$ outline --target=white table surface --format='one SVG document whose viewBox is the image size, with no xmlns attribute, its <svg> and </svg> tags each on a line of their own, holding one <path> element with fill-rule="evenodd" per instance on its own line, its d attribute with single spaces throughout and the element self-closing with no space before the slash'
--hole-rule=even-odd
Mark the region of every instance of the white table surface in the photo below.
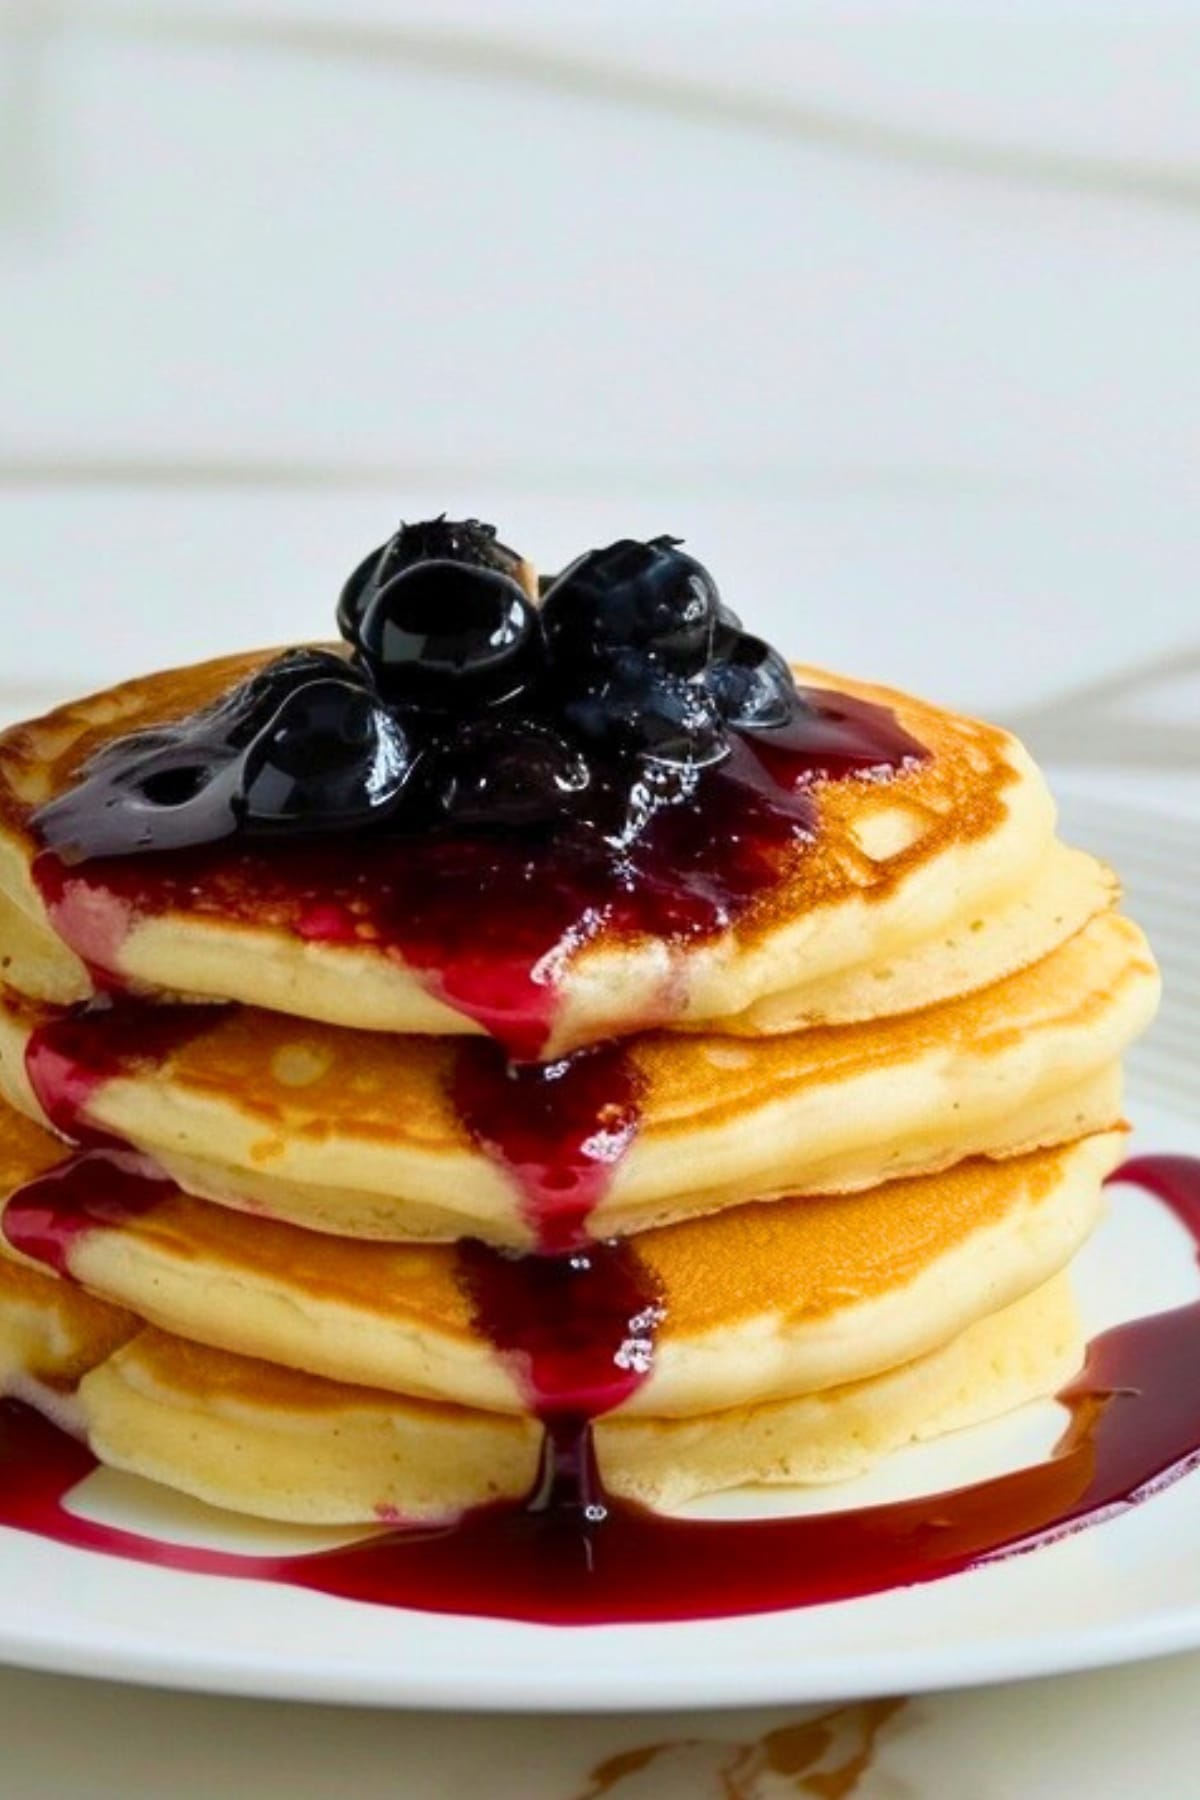
<svg viewBox="0 0 1200 1800">
<path fill-rule="evenodd" d="M 0 19 L 0 712 L 12 715 L 144 666 L 325 631 L 338 578 L 399 513 L 462 509 L 493 518 L 547 567 L 608 534 L 675 530 L 713 565 L 733 602 L 794 651 L 1018 721 L 1059 770 L 1064 795 L 1108 787 L 1133 804 L 1198 804 L 1196 457 L 1200 442 L 1200 166 L 1197 11 L 1176 5 L 983 4 L 970 12 L 929 1 L 616 0 L 603 6 L 296 0 L 10 1 Z M 769 1774 L 760 1746 L 808 1713 L 526 1720 L 362 1712 L 177 1695 L 0 1670 L 0 1800 L 208 1800 L 209 1796 L 576 1800 L 595 1765 L 621 1751 L 674 1743 L 611 1790 L 623 1800 L 851 1793 L 869 1800 L 1016 1800 L 1198 1793 L 1200 1654 L 1138 1667 L 907 1702 L 881 1727 L 873 1765 L 849 1788 L 829 1774 L 860 1746 L 865 1714 L 839 1714 L 820 1765 Z"/>
<path fill-rule="evenodd" d="M 854 1787 L 838 1788 L 765 1773 L 734 1790 L 721 1782 L 723 1769 L 754 1767 L 753 1747 L 778 1730 L 823 1714 L 822 1709 L 630 1718 L 499 1718 L 357 1711 L 143 1692 L 107 1684 L 12 1672 L 0 1675 L 0 1792 L 17 1800 L 201 1800 L 241 1794 L 263 1800 L 584 1800 L 593 1768 L 622 1752 L 666 1746 L 642 1772 L 611 1788 L 615 1800 L 789 1800 L 798 1795 L 853 1794 L 855 1800 L 1061 1800 L 1076 1793 L 1094 1800 L 1189 1800 L 1197 1791 L 1196 1758 L 1200 1748 L 1196 1703 L 1200 1655 L 1186 1655 L 1120 1670 L 908 1701 L 879 1732 L 873 1764 Z M 834 1742 L 809 1777 L 842 1765 L 862 1742 L 861 1710 L 847 1707 L 837 1715 Z"/>
</svg>

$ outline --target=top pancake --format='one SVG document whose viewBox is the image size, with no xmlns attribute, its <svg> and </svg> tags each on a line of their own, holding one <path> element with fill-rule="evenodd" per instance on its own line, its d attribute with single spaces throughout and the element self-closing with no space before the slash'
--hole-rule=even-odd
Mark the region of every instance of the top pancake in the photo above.
<svg viewBox="0 0 1200 1800">
<path fill-rule="evenodd" d="M 619 933 L 604 923 L 584 942 L 539 945 L 532 978 L 544 1013 L 538 1054 L 546 1056 L 654 1023 L 735 1020 L 751 1034 L 909 1010 L 993 981 L 1039 959 L 1109 901 L 1109 883 L 1093 863 L 1065 862 L 1053 842 L 1054 810 L 1043 780 L 1018 742 L 996 729 L 883 688 L 800 668 L 800 680 L 890 708 L 929 755 L 886 779 L 848 777 L 814 784 L 818 828 L 812 842 L 794 844 L 778 876 L 723 930 L 675 938 Z M 270 660 L 264 652 L 149 676 L 62 708 L 0 736 L 0 893 L 12 904 L 0 927 L 10 983 L 39 998 L 65 1002 L 88 996 L 95 973 L 153 991 L 237 1001 L 327 1022 L 404 1034 L 482 1031 L 479 1008 L 464 1010 L 457 973 L 433 961 L 418 969 L 380 937 L 370 910 L 381 877 L 360 849 L 337 839 L 305 852 L 303 882 L 290 852 L 268 842 L 40 872 L 33 814 L 68 788 L 91 756 L 120 736 L 177 718 L 210 702 Z M 458 964 L 487 952 L 489 894 L 481 891 L 473 914 L 479 943 L 454 946 Z"/>
</svg>

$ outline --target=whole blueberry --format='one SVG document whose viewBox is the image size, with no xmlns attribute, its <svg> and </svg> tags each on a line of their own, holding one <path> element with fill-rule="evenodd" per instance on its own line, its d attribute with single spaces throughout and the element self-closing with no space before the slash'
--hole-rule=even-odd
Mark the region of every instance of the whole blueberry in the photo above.
<svg viewBox="0 0 1200 1800">
<path fill-rule="evenodd" d="M 355 683 L 321 678 L 292 692 L 245 753 L 239 809 L 247 829 L 300 826 L 317 832 L 365 824 L 393 809 L 408 781 L 415 761 L 412 746 L 398 720 Z"/>
<path fill-rule="evenodd" d="M 236 748 L 244 748 L 273 717 L 283 702 L 291 693 L 317 680 L 332 680 L 365 687 L 365 677 L 347 658 L 325 650 L 305 647 L 285 653 L 265 666 L 223 698 L 185 722 L 184 728 L 191 736 L 221 741 Z"/>
<path fill-rule="evenodd" d="M 505 717 L 477 722 L 435 754 L 436 805 L 441 814 L 456 826 L 520 828 L 550 823 L 575 814 L 592 785 L 589 765 L 580 751 L 551 727 L 534 719 Z"/>
<path fill-rule="evenodd" d="M 743 730 L 778 728 L 794 717 L 799 701 L 792 673 L 785 659 L 764 641 L 743 632 L 733 632 L 721 643 L 719 653 L 702 675 L 704 684 L 726 724 Z"/>
<path fill-rule="evenodd" d="M 475 519 L 456 521 L 441 517 L 402 525 L 387 542 L 370 553 L 354 570 L 342 590 L 338 607 L 338 625 L 342 636 L 357 647 L 366 614 L 381 588 L 402 571 L 428 561 L 454 561 L 470 567 L 489 568 L 508 576 L 524 587 L 527 576 L 526 564 L 516 551 L 498 541 L 494 526 Z"/>
<path fill-rule="evenodd" d="M 646 542 L 625 539 L 587 553 L 566 570 L 548 590 L 542 606 L 543 625 L 553 662 L 570 668 L 601 662 L 623 649 L 636 649 L 653 655 L 675 673 L 690 674 L 701 669 L 709 655 L 720 603 L 715 583 L 701 564 L 683 552 L 674 538 L 660 537 Z"/>
<path fill-rule="evenodd" d="M 708 690 L 634 650 L 617 654 L 595 677 L 567 695 L 562 714 L 573 735 L 603 755 L 627 753 L 681 766 L 701 767 L 723 759 L 729 748 L 720 714 Z"/>
<path fill-rule="evenodd" d="M 542 663 L 541 633 L 537 614 L 516 582 L 496 571 L 448 561 L 419 563 L 395 576 L 378 592 L 363 620 L 360 636 L 362 657 L 380 693 L 390 700 L 438 709 L 465 710 L 480 704 L 493 704 L 519 693 L 539 675 Z"/>
</svg>

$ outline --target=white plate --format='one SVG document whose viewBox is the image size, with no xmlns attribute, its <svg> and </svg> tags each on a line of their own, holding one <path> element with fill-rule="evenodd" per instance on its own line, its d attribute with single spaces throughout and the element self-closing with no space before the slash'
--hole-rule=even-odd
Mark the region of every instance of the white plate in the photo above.
<svg viewBox="0 0 1200 1800">
<path fill-rule="evenodd" d="M 178 1573 L 81 1552 L 8 1530 L 0 1531 L 0 1658 L 33 1667 L 211 1691 L 360 1703 L 537 1711 L 787 1703 L 956 1686 L 1096 1666 L 1200 1645 L 1200 1474 L 1193 1474 L 1120 1517 L 1037 1552 L 927 1585 L 834 1605 L 740 1619 L 670 1625 L 558 1628 L 391 1610 L 259 1583 Z M 1079 1291 L 1089 1331 L 1186 1301 L 1200 1290 L 1194 1250 L 1184 1233 L 1158 1203 L 1128 1188 L 1116 1190 L 1112 1214 L 1079 1261 Z M 837 1505 L 859 1504 L 972 1482 L 1045 1455 L 1061 1427 L 1062 1413 L 1048 1402 L 1007 1420 L 896 1456 L 875 1476 L 838 1490 Z M 195 1542 L 239 1547 L 238 1530 L 218 1515 L 161 1500 L 155 1489 L 101 1472 L 77 1488 L 74 1503 L 95 1516 Z M 1199 1091 L 1196 1061 L 1169 1063 L 1151 1041 L 1134 1088 L 1138 1149 L 1200 1153 L 1200 1106 L 1188 1111 L 1186 1094 Z M 1170 875 L 1139 849 L 1129 816 L 1113 820 L 1129 871 L 1147 904 L 1170 910 Z M 794 1498 L 744 1496 L 713 1509 L 723 1514 L 795 1508 Z M 293 1535 L 260 1530 L 242 1548 L 289 1547 Z M 1163 1017 L 1167 1043 L 1180 1041 L 1181 996 Z M 1151 1104 L 1139 1089 L 1169 1090 L 1169 1104 Z"/>
</svg>

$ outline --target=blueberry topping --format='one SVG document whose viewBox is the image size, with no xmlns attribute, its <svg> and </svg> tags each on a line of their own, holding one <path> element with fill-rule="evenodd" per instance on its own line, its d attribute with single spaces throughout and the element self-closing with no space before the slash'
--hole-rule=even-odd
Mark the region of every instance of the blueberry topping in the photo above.
<svg viewBox="0 0 1200 1800">
<path fill-rule="evenodd" d="M 562 714 L 574 734 L 589 746 L 646 756 L 664 763 L 700 767 L 719 761 L 728 753 L 728 745 L 718 707 L 704 687 L 677 674 L 634 650 L 615 655 L 604 670 L 565 701 Z"/>
<path fill-rule="evenodd" d="M 399 573 L 380 589 L 361 623 L 361 656 L 381 694 L 387 699 L 458 711 L 512 697 L 537 677 L 542 666 L 539 617 L 519 586 L 510 578 L 495 571 L 445 560 L 421 563 Z"/>
<path fill-rule="evenodd" d="M 377 741 L 367 733 L 358 752 L 359 795 L 353 817 L 373 817 L 389 802 L 400 749 L 410 759 L 400 726 L 374 701 L 357 672 L 341 658 L 322 651 L 294 651 L 272 662 L 216 704 L 180 721 L 113 741 L 89 760 L 76 784 L 37 814 L 42 839 L 68 861 L 195 847 L 285 820 L 324 829 L 322 810 L 335 791 L 312 788 L 309 814 L 273 810 L 272 783 L 258 789 L 254 803 L 246 802 L 247 775 L 252 761 L 261 774 L 269 753 L 264 749 L 298 695 L 329 690 L 339 695 L 343 730 L 353 739 L 365 712 L 377 716 Z M 329 744 L 330 710 L 304 713 L 303 728 L 315 727 L 312 755 L 345 765 L 348 755 Z M 345 824 L 350 816 L 344 795 L 332 824 Z M 296 755 L 295 721 L 284 756 Z"/>
<path fill-rule="evenodd" d="M 271 720 L 286 697 L 302 685 L 322 679 L 355 684 L 366 690 L 367 678 L 349 660 L 330 651 L 308 648 L 286 652 L 232 691 L 220 701 L 197 716 L 194 726 L 208 736 L 239 750 L 246 747 Z"/>
<path fill-rule="evenodd" d="M 494 527 L 477 520 L 453 521 L 442 515 L 434 520 L 402 525 L 389 541 L 371 553 L 353 572 L 342 591 L 336 616 L 342 636 L 358 647 L 364 618 L 381 588 L 401 572 L 426 562 L 449 561 L 472 567 L 494 570 L 525 586 L 527 582 L 525 561 L 514 551 L 498 541 Z"/>
<path fill-rule="evenodd" d="M 446 753 L 436 799 L 439 811 L 454 824 L 464 826 L 520 828 L 552 822 L 579 809 L 593 783 L 588 763 L 581 751 L 549 726 L 532 719 L 499 717 L 471 726 Z"/>
<path fill-rule="evenodd" d="M 194 741 L 181 733 L 173 743 L 145 734 L 141 740 L 121 740 L 121 748 L 131 753 L 124 762 L 114 755 L 115 744 L 88 766 L 79 782 L 40 811 L 37 821 L 43 840 L 66 861 L 181 849 L 222 840 L 237 831 L 240 772 L 238 754 Z"/>
<path fill-rule="evenodd" d="M 246 752 L 239 809 L 249 827 L 301 826 L 318 831 L 364 825 L 393 807 L 409 779 L 415 760 L 410 743 L 398 720 L 359 686 L 346 680 L 322 679 L 306 683 L 291 693 Z"/>
<path fill-rule="evenodd" d="M 150 727 L 105 745 L 82 769 L 74 786 L 36 814 L 43 841 L 69 861 L 182 849 L 227 838 L 379 828 L 392 832 L 580 832 L 579 844 L 630 847 L 654 820 L 685 820 L 716 765 L 730 755 L 739 733 L 755 738 L 757 761 L 801 755 L 810 776 L 877 768 L 829 698 L 798 693 L 787 662 L 769 645 L 745 632 L 704 568 L 671 537 L 619 541 L 591 551 L 542 582 L 487 524 L 442 518 L 403 526 L 356 568 L 341 594 L 337 621 L 350 649 L 306 648 L 280 655 L 215 703 L 187 718 Z"/>
<path fill-rule="evenodd" d="M 624 539 L 581 557 L 560 576 L 546 595 L 543 605 L 543 624 L 553 657 L 564 665 L 584 666 L 603 662 L 621 650 L 634 648 L 653 655 L 673 672 L 696 674 L 708 660 L 720 604 L 716 586 L 703 566 L 680 550 L 677 540 L 661 536 L 647 543 Z"/>
<path fill-rule="evenodd" d="M 720 653 L 704 671 L 703 682 L 726 724 L 741 730 L 775 729 L 791 721 L 799 705 L 799 698 L 791 671 L 785 659 L 762 640 L 741 632 L 731 632 L 720 647 Z"/>
</svg>

